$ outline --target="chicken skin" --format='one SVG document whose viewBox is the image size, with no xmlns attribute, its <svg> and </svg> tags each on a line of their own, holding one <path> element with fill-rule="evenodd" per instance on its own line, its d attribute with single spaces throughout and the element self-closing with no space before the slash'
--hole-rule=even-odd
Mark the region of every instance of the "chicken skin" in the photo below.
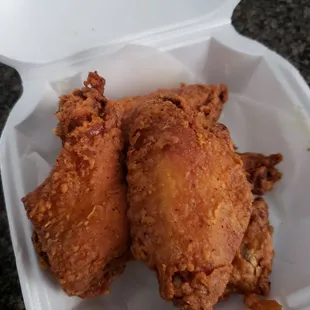
<svg viewBox="0 0 310 310">
<path fill-rule="evenodd" d="M 226 297 L 233 293 L 239 293 L 245 295 L 254 294 L 266 296 L 269 296 L 270 288 L 270 282 L 268 277 L 272 270 L 272 265 L 274 254 L 272 238 L 272 232 L 273 230 L 269 223 L 268 206 L 262 198 L 256 198 L 253 204 L 253 209 L 249 225 L 246 232 L 239 249 L 237 252 L 233 261 L 233 270 L 228 284 L 225 290 Z"/>
<path fill-rule="evenodd" d="M 127 173 L 129 207 L 128 214 L 131 226 L 132 252 L 135 258 L 146 262 L 148 266 L 156 271 L 159 283 L 161 296 L 166 300 L 170 300 L 183 309 L 211 309 L 223 293 L 231 275 L 233 259 L 241 243 L 251 215 L 253 198 L 250 185 L 246 179 L 241 159 L 235 152 L 228 131 L 224 125 L 216 124 L 209 130 L 201 130 L 200 122 L 195 113 L 188 113 L 182 102 L 170 97 L 164 96 L 149 104 L 143 104 L 136 110 L 136 118 L 129 133 L 129 148 L 127 156 Z"/>
<path fill-rule="evenodd" d="M 88 79 L 85 83 L 85 87 L 61 98 L 57 115 L 59 122 L 56 132 L 62 139 L 63 145 L 54 167 L 48 177 L 40 186 L 23 198 L 23 202 L 28 216 L 34 227 L 34 242 L 37 250 L 66 293 L 83 297 L 93 297 L 108 291 L 112 279 L 124 269 L 129 240 L 129 229 L 127 216 L 126 187 L 123 172 L 123 144 L 120 123 L 122 111 L 118 111 L 117 107 L 109 105 L 103 94 L 104 80 L 95 73 L 90 73 Z"/>
<path fill-rule="evenodd" d="M 154 92 L 144 96 L 126 97 L 116 101 L 111 101 L 112 104 L 119 106 L 123 109 L 124 112 L 122 122 L 122 128 L 125 139 L 125 141 L 128 141 L 128 133 L 133 122 L 136 116 L 136 109 L 146 103 L 149 105 L 162 99 L 172 100 L 177 104 L 197 123 L 205 128 L 210 128 L 219 118 L 224 105 L 228 99 L 228 90 L 225 84 L 215 85 L 195 84 L 187 85 L 181 84 L 181 87 L 169 89 L 160 89 Z"/>
<path fill-rule="evenodd" d="M 243 153 L 238 155 L 240 155 L 244 165 L 247 175 L 248 181 L 252 184 L 253 188 L 252 190 L 254 194 L 259 195 L 264 195 L 268 191 L 272 190 L 275 183 L 279 181 L 282 177 L 282 173 L 278 171 L 275 167 L 278 164 L 283 160 L 283 156 L 280 154 L 274 154 L 267 156 L 262 154 L 252 153 Z"/>
</svg>

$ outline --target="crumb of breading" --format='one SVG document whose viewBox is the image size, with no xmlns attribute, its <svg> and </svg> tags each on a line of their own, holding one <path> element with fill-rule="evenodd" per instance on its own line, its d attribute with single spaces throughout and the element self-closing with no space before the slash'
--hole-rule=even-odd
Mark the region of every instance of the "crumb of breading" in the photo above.
<svg viewBox="0 0 310 310">
<path fill-rule="evenodd" d="M 244 297 L 244 303 L 252 310 L 280 310 L 283 308 L 282 307 L 277 301 L 273 300 L 268 300 L 262 299 L 258 296 L 254 294 L 252 294 Z"/>
</svg>

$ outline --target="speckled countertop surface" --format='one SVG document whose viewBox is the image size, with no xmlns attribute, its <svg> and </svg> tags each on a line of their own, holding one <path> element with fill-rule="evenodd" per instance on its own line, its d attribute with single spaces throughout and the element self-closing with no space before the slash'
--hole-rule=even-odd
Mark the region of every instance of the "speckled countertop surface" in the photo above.
<svg viewBox="0 0 310 310">
<path fill-rule="evenodd" d="M 233 16 L 233 24 L 240 33 L 253 39 L 260 41 L 283 56 L 294 64 L 301 72 L 309 85 L 310 82 L 310 0 L 242 0 L 236 9 Z M 25 309 L 22 298 L 16 269 L 14 255 L 11 244 L 1 185 L 0 196 L 0 309 L 11 310 L 9 309 L 20 310 Z M 16 71 L 1 64 L 0 65 L 0 131 L 1 131 L 10 110 L 21 94 L 22 90 L 21 81 Z"/>
</svg>

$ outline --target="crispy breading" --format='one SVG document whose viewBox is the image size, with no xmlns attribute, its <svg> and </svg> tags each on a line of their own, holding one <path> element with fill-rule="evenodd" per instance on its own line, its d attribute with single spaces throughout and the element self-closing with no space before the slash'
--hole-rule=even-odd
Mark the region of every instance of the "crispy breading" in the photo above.
<svg viewBox="0 0 310 310">
<path fill-rule="evenodd" d="M 282 174 L 275 166 L 283 160 L 283 156 L 280 154 L 274 154 L 267 156 L 262 154 L 254 153 L 240 153 L 241 158 L 244 164 L 245 169 L 247 174 L 248 181 L 252 184 L 253 188 L 252 190 L 254 194 L 258 195 L 262 195 L 271 190 L 276 182 L 277 182 L 282 178 Z"/>
<path fill-rule="evenodd" d="M 93 118 L 98 119 L 103 112 L 103 109 L 107 102 L 107 100 L 103 95 L 105 83 L 105 80 L 96 73 L 98 72 L 90 72 L 87 81 L 84 82 L 84 86 L 80 89 L 76 89 L 71 93 L 60 97 L 59 105 L 59 109 L 56 115 L 59 122 L 56 129 L 56 134 L 63 139 L 72 131 L 77 127 L 83 126 L 83 122 L 91 122 Z M 99 118 L 99 123 L 103 122 Z"/>
<path fill-rule="evenodd" d="M 239 249 L 237 252 L 233 261 L 233 270 L 228 284 L 225 290 L 224 296 L 226 297 L 233 293 L 238 293 L 246 295 L 251 294 L 256 294 L 265 296 L 269 296 L 270 288 L 270 282 L 268 278 L 272 270 L 272 265 L 274 254 L 272 238 L 272 226 L 270 226 L 269 221 L 268 206 L 262 198 L 256 198 L 253 204 L 253 209 L 249 225 L 246 232 Z"/>
<path fill-rule="evenodd" d="M 36 232 L 34 230 L 32 236 L 32 241 L 39 260 L 39 264 L 42 269 L 48 269 L 50 266 L 47 254 L 42 250 L 42 246 L 38 238 L 38 236 Z"/>
<path fill-rule="evenodd" d="M 252 294 L 253 295 L 245 296 L 244 301 L 247 306 L 252 310 L 280 310 L 283 308 L 282 307 L 277 301 L 273 300 L 265 300 L 260 298 L 259 296 Z"/>
<path fill-rule="evenodd" d="M 164 89 L 160 89 L 147 95 L 143 96 L 126 97 L 116 101 L 111 101 L 111 103 L 120 106 L 124 111 L 122 123 L 123 133 L 127 142 L 128 138 L 128 133 L 133 122 L 136 116 L 136 109 L 142 105 L 147 103 L 149 105 L 162 99 L 166 99 L 171 101 L 178 105 L 190 116 L 191 120 L 195 120 L 198 125 L 208 128 L 212 126 L 219 118 L 224 105 L 228 99 L 228 90 L 225 84 L 216 85 L 196 84 L 187 85 L 183 84 L 178 88 Z"/>
<path fill-rule="evenodd" d="M 193 118 L 198 116 L 183 110 L 183 105 L 170 98 L 164 96 L 149 104 L 145 104 L 139 107 L 129 137 L 129 150 L 127 155 L 129 216 L 131 226 L 132 252 L 136 259 L 145 261 L 151 269 L 156 270 L 162 298 L 169 300 L 184 309 L 211 309 L 223 293 L 232 271 L 232 261 L 245 233 L 251 215 L 253 198 L 250 185 L 246 179 L 241 159 L 235 152 L 228 131 L 224 125 L 216 124 L 212 131 L 203 130 Z"/>
<path fill-rule="evenodd" d="M 63 139 L 63 146 L 57 159 L 55 165 L 47 179 L 36 189 L 23 198 L 24 203 L 27 214 L 33 225 L 37 238 L 36 243 L 48 262 L 48 266 L 68 295 L 77 295 L 83 297 L 92 297 L 108 291 L 111 280 L 124 269 L 125 258 L 128 245 L 129 230 L 127 216 L 126 188 L 123 172 L 123 144 L 120 123 L 122 112 L 118 111 L 117 107 L 107 104 L 102 94 L 104 81 L 94 72 L 85 83 L 85 87 L 61 98 L 59 111 L 57 115 L 59 122 L 56 133 Z"/>
</svg>

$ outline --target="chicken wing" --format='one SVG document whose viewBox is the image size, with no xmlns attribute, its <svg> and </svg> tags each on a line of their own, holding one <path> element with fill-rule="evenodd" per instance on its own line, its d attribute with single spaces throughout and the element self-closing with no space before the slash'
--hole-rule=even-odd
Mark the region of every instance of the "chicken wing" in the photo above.
<svg viewBox="0 0 310 310">
<path fill-rule="evenodd" d="M 266 192 L 271 190 L 276 182 L 282 178 L 282 173 L 274 167 L 282 161 L 283 157 L 281 154 L 273 154 L 269 156 L 266 156 L 262 154 L 252 153 L 242 153 L 238 155 L 240 155 L 244 165 L 247 175 L 248 181 L 252 184 L 253 188 L 252 190 L 254 194 L 258 195 L 262 195 Z"/>
<path fill-rule="evenodd" d="M 156 270 L 162 298 L 173 302 L 184 309 L 211 309 L 223 292 L 229 280 L 234 256 L 241 243 L 250 218 L 253 198 L 250 184 L 247 182 L 240 157 L 235 153 L 228 131 L 224 125 L 216 124 L 211 131 L 200 130 L 185 109 L 183 103 L 163 95 L 151 104 L 143 104 L 136 110 L 136 118 L 129 133 L 129 148 L 127 156 L 129 216 L 131 226 L 132 252 L 135 258 L 146 262 L 150 268 Z"/>
<path fill-rule="evenodd" d="M 83 297 L 92 297 L 108 291 L 111 280 L 123 270 L 128 243 L 129 229 L 127 217 L 126 187 L 123 175 L 122 158 L 123 143 L 120 127 L 120 123 L 122 112 L 116 107 L 108 104 L 103 95 L 104 80 L 95 73 L 90 73 L 88 79 L 85 83 L 85 87 L 61 98 L 57 115 L 59 122 L 56 132 L 62 139 L 63 145 L 54 167 L 49 176 L 37 189 L 27 195 L 23 200 L 27 214 L 34 227 L 36 248 L 44 258 L 48 266 L 68 295 L 77 295 Z"/>
<path fill-rule="evenodd" d="M 272 232 L 273 230 L 269 223 L 268 206 L 262 198 L 256 198 L 253 204 L 253 209 L 249 225 L 246 232 L 239 249 L 237 252 L 233 261 L 233 270 L 228 284 L 225 290 L 224 296 L 226 297 L 233 293 L 238 293 L 246 295 L 253 294 L 268 296 L 270 291 L 270 282 L 268 277 L 272 270 L 272 265 L 274 254 L 272 238 Z"/>
</svg>

